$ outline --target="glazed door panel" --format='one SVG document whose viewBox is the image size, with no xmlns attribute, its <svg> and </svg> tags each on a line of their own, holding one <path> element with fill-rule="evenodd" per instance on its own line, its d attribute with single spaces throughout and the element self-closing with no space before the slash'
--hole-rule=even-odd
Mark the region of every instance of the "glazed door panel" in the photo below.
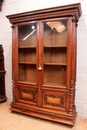
<svg viewBox="0 0 87 130">
<path fill-rule="evenodd" d="M 44 85 L 59 86 L 59 85 L 62 86 L 66 86 L 66 77 L 67 61 L 67 21 L 65 20 L 57 20 L 51 21 L 53 20 L 45 22 L 44 23 L 44 41 L 43 39 L 44 46 L 43 44 L 44 48 L 44 55 L 43 62 L 44 66 L 43 79 L 43 83 Z"/>
<path fill-rule="evenodd" d="M 37 61 L 37 57 L 36 59 L 37 55 L 36 49 L 37 47 L 37 24 L 35 23 L 29 23 L 31 24 L 20 26 L 18 28 L 18 51 L 19 49 L 18 53 L 19 51 L 18 58 L 18 80 L 21 81 L 30 83 L 34 83 L 36 84 L 37 82 L 37 78 L 36 80 L 37 74 L 36 69 Z"/>
<path fill-rule="evenodd" d="M 16 52 L 14 49 L 14 56 L 17 55 L 17 57 L 16 61 L 12 61 L 15 63 L 13 70 L 14 68 L 14 72 L 15 76 L 14 76 L 16 80 L 15 85 L 16 86 L 15 90 L 17 94 L 15 96 L 15 100 L 23 103 L 24 102 L 28 104 L 38 105 L 37 104 L 37 100 L 38 84 L 38 75 L 37 68 L 38 60 L 37 43 L 37 24 L 35 21 L 34 23 L 22 24 L 24 25 L 19 24 L 14 28 L 14 32 L 16 39 L 15 37 L 15 42 L 13 43 L 16 49 Z"/>
</svg>

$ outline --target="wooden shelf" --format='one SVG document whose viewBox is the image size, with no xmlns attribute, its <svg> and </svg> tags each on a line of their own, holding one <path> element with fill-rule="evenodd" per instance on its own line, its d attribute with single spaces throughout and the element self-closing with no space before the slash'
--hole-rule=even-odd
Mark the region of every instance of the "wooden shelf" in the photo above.
<svg viewBox="0 0 87 130">
<path fill-rule="evenodd" d="M 58 48 L 67 47 L 67 45 L 48 45 L 43 47 L 47 48 Z"/>
<path fill-rule="evenodd" d="M 2 79 L 2 78 L 5 74 L 6 71 L 1 71 L 0 69 L 0 79 Z"/>
<path fill-rule="evenodd" d="M 44 85 L 42 86 L 43 88 L 47 87 L 45 88 L 49 87 L 50 84 L 50 87 L 54 87 L 52 86 L 59 88 L 59 87 L 63 87 L 63 88 L 67 85 L 63 83 L 53 83 L 47 82 L 42 84 Z"/>
<path fill-rule="evenodd" d="M 0 60 L 3 60 L 5 58 L 0 58 Z"/>
<path fill-rule="evenodd" d="M 7 71 L 4 71 L 0 70 L 0 73 L 5 73 Z"/>
<path fill-rule="evenodd" d="M 34 62 L 19 62 L 19 64 L 26 64 L 24 65 L 29 64 L 37 64 Z"/>
<path fill-rule="evenodd" d="M 27 49 L 36 48 L 36 46 L 19 46 L 20 49 Z"/>
<path fill-rule="evenodd" d="M 67 45 L 48 45 L 43 47 L 47 48 L 58 48 L 67 47 Z M 23 49 L 36 48 L 36 46 L 20 46 L 17 48 Z"/>
<path fill-rule="evenodd" d="M 44 65 L 57 65 L 66 66 L 68 64 L 64 63 L 44 63 Z"/>
</svg>

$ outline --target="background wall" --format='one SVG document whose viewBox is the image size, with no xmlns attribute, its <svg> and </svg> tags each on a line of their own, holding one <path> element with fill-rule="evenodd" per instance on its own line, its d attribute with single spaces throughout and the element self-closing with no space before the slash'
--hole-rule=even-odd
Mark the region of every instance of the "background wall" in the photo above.
<svg viewBox="0 0 87 130">
<path fill-rule="evenodd" d="M 6 94 L 9 102 L 13 101 L 12 100 L 12 58 L 11 60 L 12 52 L 11 54 L 12 48 L 11 50 L 12 44 L 12 35 L 11 24 L 10 24 L 8 19 L 5 16 L 7 15 L 24 12 L 27 11 L 35 10 L 44 8 L 58 6 L 62 5 L 71 4 L 75 3 L 80 2 L 82 7 L 82 15 L 78 23 L 78 28 L 77 32 L 78 36 L 77 43 L 77 75 L 76 92 L 76 98 L 75 102 L 77 110 L 78 116 L 82 117 L 87 118 L 87 53 L 86 55 L 87 51 L 87 0 L 66 0 L 68 1 L 62 0 L 41 0 L 20 0 L 22 1 L 14 0 L 4 0 L 2 8 L 2 10 L 0 13 L 0 44 L 2 44 L 4 49 L 5 62 L 6 78 L 5 77 L 6 85 Z"/>
</svg>

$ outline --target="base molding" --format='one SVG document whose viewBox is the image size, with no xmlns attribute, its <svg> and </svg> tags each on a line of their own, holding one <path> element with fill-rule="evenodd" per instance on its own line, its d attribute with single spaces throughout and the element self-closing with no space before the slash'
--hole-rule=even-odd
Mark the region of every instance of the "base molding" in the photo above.
<svg viewBox="0 0 87 130">
<path fill-rule="evenodd" d="M 39 109 L 39 110 L 31 108 L 26 107 L 26 108 L 23 106 L 24 107 L 12 104 L 11 105 L 10 111 L 11 110 L 13 112 L 15 112 L 27 115 L 39 118 L 48 120 L 60 123 L 66 124 L 68 126 L 73 127 L 75 123 L 76 116 L 76 112 L 73 113 L 73 115 L 68 115 L 70 114 L 67 115 L 54 113 L 46 111 L 43 111 Z"/>
</svg>

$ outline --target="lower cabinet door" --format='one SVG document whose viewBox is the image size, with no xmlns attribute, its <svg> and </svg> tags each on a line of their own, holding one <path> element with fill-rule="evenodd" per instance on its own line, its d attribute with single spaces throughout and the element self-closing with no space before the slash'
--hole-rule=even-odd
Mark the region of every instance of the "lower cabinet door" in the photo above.
<svg viewBox="0 0 87 130">
<path fill-rule="evenodd" d="M 37 103 L 37 89 L 35 88 L 33 88 L 29 86 L 28 87 L 24 86 L 17 86 L 17 90 L 19 94 L 18 95 L 17 99 L 19 100 L 17 101 L 24 102 L 30 104 L 36 105 Z"/>
<path fill-rule="evenodd" d="M 62 91 L 57 92 L 53 91 L 48 91 L 46 90 L 42 92 L 43 94 L 42 93 L 43 97 L 43 105 L 41 105 L 45 108 L 48 108 L 52 110 L 56 110 L 58 113 L 58 110 L 61 111 L 59 110 L 67 112 L 67 91 L 61 92 Z"/>
</svg>

